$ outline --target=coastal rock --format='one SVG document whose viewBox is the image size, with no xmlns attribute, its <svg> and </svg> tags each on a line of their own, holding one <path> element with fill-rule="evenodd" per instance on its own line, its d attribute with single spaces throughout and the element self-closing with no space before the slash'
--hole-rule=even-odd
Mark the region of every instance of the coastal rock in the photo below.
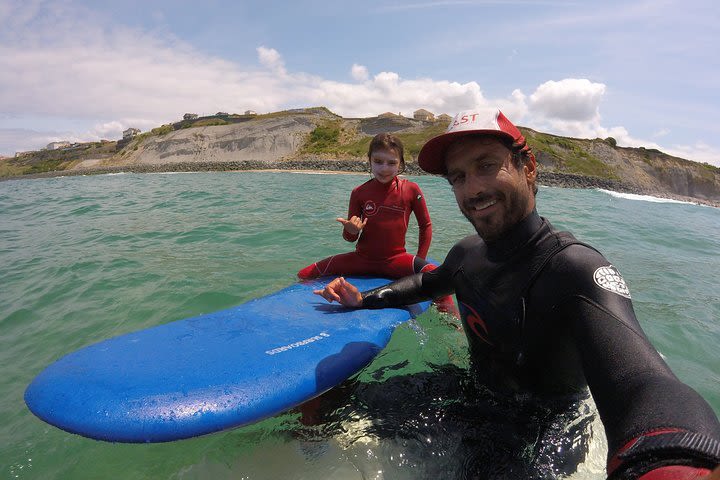
<svg viewBox="0 0 720 480">
<path fill-rule="evenodd" d="M 119 163 L 125 165 L 135 164 L 142 165 L 225 162 L 246 161 L 250 160 L 263 162 L 274 161 L 285 156 L 293 154 L 303 145 L 305 137 L 317 126 L 317 119 L 311 116 L 299 115 L 265 118 L 256 121 L 217 126 L 211 126 L 181 129 L 163 135 L 150 137 L 137 145 L 137 149 L 132 149 Z"/>
<path fill-rule="evenodd" d="M 446 123 L 421 121 L 396 115 L 349 119 L 341 118 L 321 106 L 260 115 L 231 115 L 179 121 L 118 142 L 97 142 L 65 150 L 32 152 L 20 158 L 4 159 L 0 175 L 21 175 L 25 178 L 124 171 L 132 172 L 203 171 L 275 169 L 282 170 L 315 170 L 367 172 L 366 148 L 371 136 L 380 132 L 392 132 L 400 136 L 405 144 L 407 174 L 423 175 L 416 163 L 416 156 L 423 142 L 445 130 Z M 556 136 L 520 127 L 538 159 L 539 184 L 577 188 L 601 188 L 623 192 L 668 197 L 720 206 L 720 168 L 667 155 L 654 149 L 618 147 L 613 139 L 581 139 Z"/>
</svg>

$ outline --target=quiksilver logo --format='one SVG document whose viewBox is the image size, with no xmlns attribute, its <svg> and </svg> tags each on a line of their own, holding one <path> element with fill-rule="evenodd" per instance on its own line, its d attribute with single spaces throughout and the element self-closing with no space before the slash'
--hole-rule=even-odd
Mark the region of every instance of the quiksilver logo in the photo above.
<svg viewBox="0 0 720 480">
<path fill-rule="evenodd" d="M 596 284 L 600 287 L 606 290 L 630 299 L 631 297 L 629 289 L 619 271 L 612 265 L 601 267 L 595 270 L 593 277 Z"/>
<path fill-rule="evenodd" d="M 377 208 L 375 203 L 371 200 L 368 200 L 364 205 L 363 209 L 364 211 L 364 215 L 367 217 L 375 215 L 377 212 Z"/>
</svg>

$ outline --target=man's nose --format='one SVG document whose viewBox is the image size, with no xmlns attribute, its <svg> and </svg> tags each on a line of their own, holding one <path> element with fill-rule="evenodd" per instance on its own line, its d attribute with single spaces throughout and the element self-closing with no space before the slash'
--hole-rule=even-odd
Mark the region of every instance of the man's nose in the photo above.
<svg viewBox="0 0 720 480">
<path fill-rule="evenodd" d="M 464 188 L 465 186 L 465 195 L 472 197 L 484 192 L 486 187 L 486 178 L 481 175 L 474 173 L 467 173 Z"/>
</svg>

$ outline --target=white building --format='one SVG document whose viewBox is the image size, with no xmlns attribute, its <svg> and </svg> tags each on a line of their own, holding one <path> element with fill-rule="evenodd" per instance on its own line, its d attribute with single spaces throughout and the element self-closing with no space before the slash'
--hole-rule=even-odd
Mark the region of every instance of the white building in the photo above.
<svg viewBox="0 0 720 480">
<path fill-rule="evenodd" d="M 141 132 L 141 130 L 136 128 L 131 127 L 124 131 L 123 132 L 123 139 L 131 138 L 135 136 Z"/>
<path fill-rule="evenodd" d="M 47 150 L 52 150 L 69 147 L 71 145 L 70 142 L 66 141 L 61 141 L 57 142 L 52 142 L 48 144 L 45 148 Z"/>
<path fill-rule="evenodd" d="M 413 112 L 413 117 L 415 120 L 426 121 L 433 121 L 434 119 L 434 114 L 424 109 L 420 109 Z"/>
</svg>

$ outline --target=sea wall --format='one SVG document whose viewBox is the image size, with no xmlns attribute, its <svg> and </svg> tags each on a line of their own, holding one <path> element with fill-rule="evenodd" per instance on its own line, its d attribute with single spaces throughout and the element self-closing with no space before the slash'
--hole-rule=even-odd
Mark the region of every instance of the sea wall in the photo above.
<svg viewBox="0 0 720 480">
<path fill-rule="evenodd" d="M 97 166 L 72 170 L 31 175 L 25 175 L 21 178 L 37 178 L 61 176 L 118 173 L 122 172 L 131 173 L 155 173 L 178 172 L 268 170 L 349 172 L 362 173 L 369 173 L 367 161 L 349 160 L 331 160 L 316 158 L 307 158 L 298 160 L 271 161 L 243 160 L 224 162 L 184 162 L 149 164 L 135 164 L 109 167 Z M 633 186 L 606 179 L 578 175 L 547 172 L 540 172 L 538 182 L 543 185 L 570 188 L 599 188 L 630 193 L 646 193 Z M 404 174 L 413 175 L 428 175 L 415 163 L 408 163 Z"/>
</svg>

